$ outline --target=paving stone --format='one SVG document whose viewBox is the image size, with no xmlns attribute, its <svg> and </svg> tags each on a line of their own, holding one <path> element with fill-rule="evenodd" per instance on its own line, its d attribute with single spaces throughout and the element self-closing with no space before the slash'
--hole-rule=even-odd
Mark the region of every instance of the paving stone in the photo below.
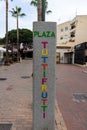
<svg viewBox="0 0 87 130">
<path fill-rule="evenodd" d="M 32 103 L 33 91 L 32 76 L 31 78 L 27 78 L 26 80 L 21 78 L 21 76 L 25 75 L 29 75 L 29 77 L 32 73 L 32 60 L 24 60 L 20 63 L 16 63 L 12 65 L 8 66 L 4 66 L 0 67 L 0 77 L 5 77 L 8 79 L 2 82 L 0 80 L 0 123 L 11 123 L 12 125 L 12 130 L 32 130 Z M 57 130 L 58 127 L 56 123 L 55 122 L 56 130 Z M 11 90 L 6 90 L 9 88 Z M 58 110 L 56 109 L 55 109 L 56 111 Z M 57 112 L 56 116 L 58 114 Z M 58 130 L 60 130 L 59 128 Z"/>
</svg>

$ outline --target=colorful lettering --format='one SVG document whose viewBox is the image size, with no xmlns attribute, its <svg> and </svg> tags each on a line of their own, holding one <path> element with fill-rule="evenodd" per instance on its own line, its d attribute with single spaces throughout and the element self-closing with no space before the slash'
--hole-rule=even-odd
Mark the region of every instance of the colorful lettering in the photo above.
<svg viewBox="0 0 87 130">
<path fill-rule="evenodd" d="M 46 105 L 47 99 L 48 98 L 44 98 L 43 100 L 42 98 L 43 104 L 44 105 Z"/>
<path fill-rule="evenodd" d="M 48 79 L 46 74 L 48 66 L 47 62 L 48 56 L 49 55 L 48 52 L 49 52 L 47 48 L 47 46 L 48 42 L 46 41 L 42 41 L 44 42 L 41 42 L 43 46 L 43 49 L 41 51 L 42 57 L 41 55 L 42 60 L 43 58 L 42 63 L 41 65 L 43 70 L 42 77 L 43 75 L 42 80 L 41 90 L 42 90 L 41 96 L 42 106 L 41 105 L 43 113 L 43 117 L 45 120 L 46 116 L 47 103 L 48 99 L 48 88 L 47 84 L 46 84 Z M 48 38 L 50 36 L 50 32 L 48 31 L 47 33 L 43 32 L 42 36 L 44 36 L 45 38 L 46 34 Z"/>
<path fill-rule="evenodd" d="M 45 31 L 41 32 L 38 31 L 34 31 L 34 37 L 46 37 L 44 38 L 49 37 L 47 38 L 51 37 L 55 38 L 55 33 L 50 31 L 46 31 L 45 33 Z"/>
<path fill-rule="evenodd" d="M 49 43 L 45 41 L 43 42 L 42 43 L 45 49 L 47 47 L 45 46 Z"/>
<path fill-rule="evenodd" d="M 42 85 L 42 91 L 47 91 L 47 85 Z"/>
<path fill-rule="evenodd" d="M 44 108 L 43 109 L 43 112 L 45 112 L 47 107 L 48 106 L 44 105 L 40 107 Z"/>
<path fill-rule="evenodd" d="M 41 97 L 43 98 L 47 98 L 48 97 L 48 93 L 46 92 L 42 92 Z"/>
<path fill-rule="evenodd" d="M 46 77 L 46 71 L 43 71 L 43 77 Z"/>
<path fill-rule="evenodd" d="M 48 49 L 44 50 L 43 48 L 42 50 L 42 56 L 48 56 Z"/>
<path fill-rule="evenodd" d="M 44 119 L 46 117 L 46 113 L 44 111 L 43 116 Z"/>
<path fill-rule="evenodd" d="M 47 66 L 49 65 L 47 64 L 42 64 L 43 68 L 44 72 L 45 71 Z"/>
<path fill-rule="evenodd" d="M 46 63 L 46 59 L 49 58 L 47 56 L 43 56 L 40 58 L 43 58 L 43 62 Z"/>
<path fill-rule="evenodd" d="M 42 84 L 44 84 L 47 80 L 47 78 L 42 78 Z"/>
</svg>

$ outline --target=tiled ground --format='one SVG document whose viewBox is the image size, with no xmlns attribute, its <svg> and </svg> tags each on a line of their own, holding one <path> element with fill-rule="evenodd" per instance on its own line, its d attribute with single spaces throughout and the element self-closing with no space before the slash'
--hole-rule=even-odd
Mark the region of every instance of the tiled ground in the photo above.
<svg viewBox="0 0 87 130">
<path fill-rule="evenodd" d="M 73 65 L 62 64 L 58 64 L 60 65 L 57 65 L 57 69 L 56 73 L 57 77 L 57 92 L 56 90 L 58 105 L 62 114 L 67 127 L 67 130 L 87 130 L 87 73 L 82 72 L 85 70 L 86 72 L 86 68 L 81 67 Z"/>
<path fill-rule="evenodd" d="M 0 124 L 12 124 L 12 130 L 32 130 L 32 92 L 33 94 L 32 87 L 32 77 L 30 77 L 32 73 L 32 60 L 25 60 L 20 63 L 14 63 L 13 65 L 7 66 L 0 66 L 0 78 L 6 78 L 6 80 L 0 80 Z M 65 125 L 61 114 L 58 107 L 57 103 L 56 101 L 55 110 L 56 115 L 55 124 L 56 130 L 66 130 L 65 127 Z M 23 78 L 24 77 L 26 78 Z"/>
</svg>

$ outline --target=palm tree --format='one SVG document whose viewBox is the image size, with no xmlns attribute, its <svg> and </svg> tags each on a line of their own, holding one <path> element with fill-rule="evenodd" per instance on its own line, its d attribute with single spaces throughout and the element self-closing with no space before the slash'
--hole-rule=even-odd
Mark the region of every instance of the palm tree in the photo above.
<svg viewBox="0 0 87 130">
<path fill-rule="evenodd" d="M 6 64 L 8 64 L 8 0 L 6 0 Z M 14 0 L 10 0 L 12 1 Z"/>
<path fill-rule="evenodd" d="M 20 49 L 19 36 L 19 31 L 18 26 L 19 28 L 19 23 L 18 18 L 21 17 L 25 16 L 25 13 L 21 13 L 21 8 L 16 6 L 15 10 L 13 7 L 12 10 L 13 11 L 10 11 L 13 17 L 15 17 L 17 21 L 17 47 L 18 51 L 17 56 L 17 61 L 20 61 Z"/>
<path fill-rule="evenodd" d="M 38 21 L 42 21 L 42 0 L 32 0 L 30 3 L 30 5 L 34 5 L 32 6 L 37 7 L 38 11 L 37 9 L 38 15 Z M 45 13 L 49 14 L 49 13 L 53 12 L 51 10 L 47 10 L 48 8 L 48 4 L 47 0 L 45 0 Z"/>
<path fill-rule="evenodd" d="M 37 7 L 38 17 L 38 21 L 42 21 L 42 11 L 41 0 L 38 0 Z"/>
</svg>

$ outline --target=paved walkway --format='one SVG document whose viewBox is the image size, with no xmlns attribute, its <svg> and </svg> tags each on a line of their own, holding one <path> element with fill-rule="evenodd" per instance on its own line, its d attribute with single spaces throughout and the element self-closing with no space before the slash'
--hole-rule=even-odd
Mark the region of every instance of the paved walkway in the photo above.
<svg viewBox="0 0 87 130">
<path fill-rule="evenodd" d="M 78 66 L 66 64 L 58 64 L 56 70 L 57 82 L 57 86 L 56 93 L 57 97 L 58 105 L 61 111 L 65 122 L 67 127 L 67 130 L 87 130 L 87 72 L 87 67 Z"/>
<path fill-rule="evenodd" d="M 32 130 L 32 77 L 30 77 L 32 73 L 32 60 L 23 60 L 22 63 L 15 63 L 9 66 L 0 66 L 0 101 L 0 124 L 12 124 L 12 130 Z M 59 109 L 58 106 L 57 101 L 55 104 L 55 116 L 56 114 L 55 120 L 55 124 L 56 130 L 66 130 L 66 127 L 63 119 Z M 6 81 L 5 79 L 6 77 Z"/>
</svg>

